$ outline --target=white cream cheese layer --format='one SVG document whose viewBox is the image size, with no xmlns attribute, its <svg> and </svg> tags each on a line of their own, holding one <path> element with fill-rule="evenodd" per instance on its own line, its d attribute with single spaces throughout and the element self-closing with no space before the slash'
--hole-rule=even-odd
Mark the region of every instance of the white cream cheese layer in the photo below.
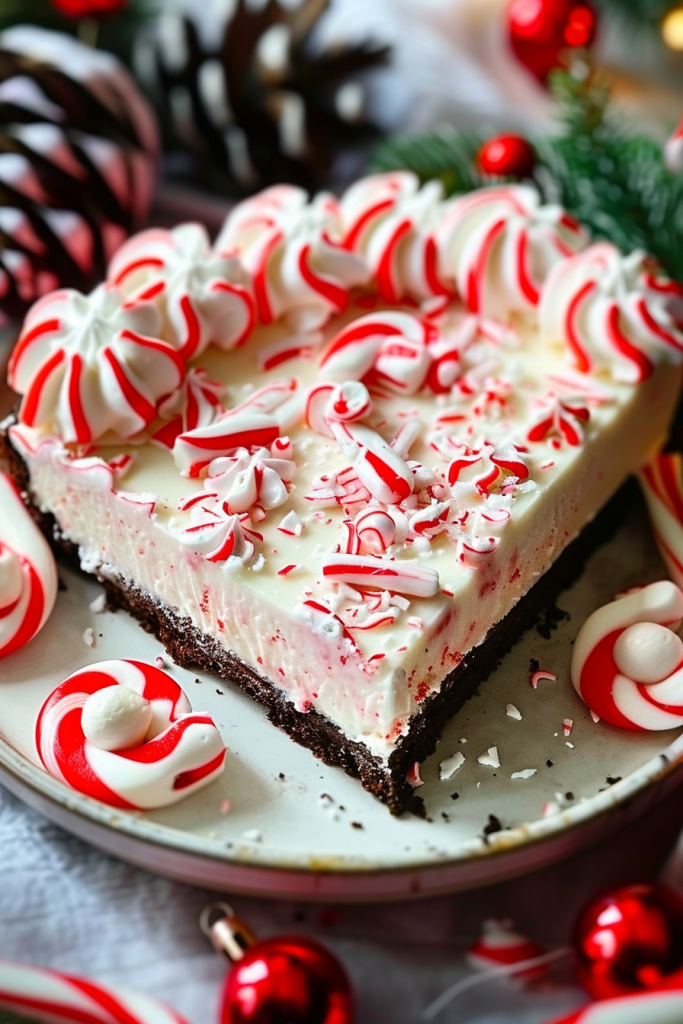
<svg viewBox="0 0 683 1024">
<path fill-rule="evenodd" d="M 422 426 L 409 457 L 441 478 L 450 470 L 439 439 L 451 432 L 478 448 L 518 444 L 530 475 L 521 485 L 497 487 L 493 504 L 510 518 L 490 527 L 497 544 L 489 551 L 466 558 L 453 530 L 428 538 L 415 535 L 388 549 L 398 566 L 408 563 L 436 570 L 439 582 L 436 597 L 372 598 L 367 591 L 323 576 L 323 560 L 343 544 L 345 507 L 321 507 L 312 500 L 321 477 L 344 469 L 350 462 L 337 441 L 296 421 L 288 431 L 295 467 L 285 500 L 249 526 L 259 535 L 252 557 L 214 562 L 180 539 L 192 522 L 190 508 L 179 512 L 178 503 L 203 489 L 203 480 L 181 477 L 171 452 L 148 442 L 134 447 L 115 441 L 81 450 L 21 425 L 11 428 L 11 440 L 28 465 L 32 492 L 39 507 L 54 514 L 62 534 L 79 547 L 84 569 L 134 585 L 191 622 L 277 687 L 302 711 L 315 709 L 336 724 L 349 739 L 365 743 L 376 755 L 387 759 L 424 701 L 462 659 L 521 598 L 629 474 L 640 467 L 665 436 L 680 384 L 680 369 L 658 364 L 649 380 L 637 385 L 615 382 L 607 372 L 595 371 L 590 377 L 568 370 L 563 346 L 542 342 L 534 326 L 520 319 L 514 331 L 493 341 L 480 337 L 462 358 L 479 382 L 476 394 L 444 397 L 422 391 L 408 396 L 373 390 L 373 426 L 388 441 L 413 417 Z M 285 348 L 292 333 L 283 323 L 257 329 L 244 347 L 230 353 L 209 348 L 195 363 L 228 389 L 223 404 L 231 409 L 268 381 L 293 378 L 301 389 L 325 376 L 318 368 L 326 340 L 367 310 L 353 308 L 320 333 L 297 338 L 298 354 L 279 363 L 271 355 Z M 464 542 L 473 521 L 489 507 L 465 474 L 452 488 L 462 505 Z M 562 408 L 548 405 L 548 391 L 565 396 L 571 423 L 584 437 L 572 444 L 556 425 Z M 462 329 L 463 311 L 454 305 L 439 327 L 444 338 Z M 554 424 L 529 438 L 547 411 Z M 589 419 L 573 416 L 579 406 Z"/>
</svg>

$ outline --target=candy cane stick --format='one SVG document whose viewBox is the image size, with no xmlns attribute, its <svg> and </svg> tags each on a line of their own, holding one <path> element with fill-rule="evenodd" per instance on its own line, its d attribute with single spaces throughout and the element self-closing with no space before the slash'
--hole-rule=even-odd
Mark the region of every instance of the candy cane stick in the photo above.
<svg viewBox="0 0 683 1024">
<path fill-rule="evenodd" d="M 678 586 L 683 587 L 683 456 L 679 453 L 660 453 L 656 454 L 642 470 L 639 476 L 640 483 L 646 500 L 652 528 L 658 547 L 673 580 Z"/>
<path fill-rule="evenodd" d="M 641 993 L 595 1003 L 551 1023 L 554 1024 L 679 1024 L 683 1019 L 683 991 L 676 990 Z"/>
<path fill-rule="evenodd" d="M 332 580 L 356 586 L 364 586 L 417 597 L 433 597 L 439 590 L 439 576 L 436 570 L 410 562 L 398 562 L 371 556 L 348 554 L 324 555 L 322 562 L 323 576 Z"/>
<path fill-rule="evenodd" d="M 152 998 L 126 989 L 118 989 L 83 978 L 0 958 L 0 1005 L 3 1009 L 55 1024 L 185 1024 L 184 1020 L 173 1010 Z"/>
</svg>

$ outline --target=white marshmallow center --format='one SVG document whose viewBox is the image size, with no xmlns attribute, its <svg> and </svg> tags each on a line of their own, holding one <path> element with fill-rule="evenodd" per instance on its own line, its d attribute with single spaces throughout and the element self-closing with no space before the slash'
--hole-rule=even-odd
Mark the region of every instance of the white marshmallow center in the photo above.
<svg viewBox="0 0 683 1024">
<path fill-rule="evenodd" d="M 637 683 L 648 684 L 660 682 L 669 676 L 683 660 L 683 641 L 670 629 L 665 626 L 653 623 L 643 622 L 628 627 L 617 640 L 614 647 L 614 659 L 620 672 Z"/>
<path fill-rule="evenodd" d="M 97 691 L 89 696 L 83 706 L 81 724 L 86 739 L 94 746 L 107 751 L 120 751 L 136 747 L 144 741 L 151 722 L 153 709 L 151 703 L 134 690 L 124 685 L 113 685 Z"/>
</svg>

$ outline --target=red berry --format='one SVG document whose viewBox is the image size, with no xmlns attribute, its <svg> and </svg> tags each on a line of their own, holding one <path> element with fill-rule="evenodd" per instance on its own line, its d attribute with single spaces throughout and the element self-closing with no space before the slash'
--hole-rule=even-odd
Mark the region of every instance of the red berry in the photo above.
<svg viewBox="0 0 683 1024">
<path fill-rule="evenodd" d="M 530 142 L 522 136 L 514 134 L 502 134 L 494 137 L 487 141 L 481 148 L 478 155 L 478 163 L 480 168 L 485 174 L 505 177 L 526 178 L 532 174 L 536 161 L 536 153 Z"/>
</svg>

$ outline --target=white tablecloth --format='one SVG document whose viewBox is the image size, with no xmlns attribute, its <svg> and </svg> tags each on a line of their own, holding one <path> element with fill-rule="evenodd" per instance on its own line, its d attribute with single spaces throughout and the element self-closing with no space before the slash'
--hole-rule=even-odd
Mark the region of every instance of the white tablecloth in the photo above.
<svg viewBox="0 0 683 1024">
<path fill-rule="evenodd" d="M 94 851 L 29 810 L 0 788 L 0 956 L 15 958 L 132 987 L 167 1000 L 193 1024 L 217 1022 L 219 987 L 225 969 L 198 929 L 197 918 L 203 904 L 216 895 L 159 878 Z M 261 936 L 289 930 L 308 933 L 329 944 L 344 962 L 352 978 L 359 1006 L 358 1024 L 418 1024 L 423 1008 L 468 970 L 462 957 L 487 916 L 512 917 L 523 932 L 549 949 L 567 943 L 578 907 L 599 888 L 629 880 L 655 877 L 683 823 L 683 803 L 679 790 L 640 820 L 586 853 L 529 877 L 459 896 L 378 907 L 320 907 L 231 898 L 231 902 Z M 443 1024 L 539 1024 L 581 1004 L 585 998 L 573 983 L 570 965 L 557 967 L 544 985 L 531 989 L 501 980 L 461 996 L 437 1020 Z"/>
</svg>

